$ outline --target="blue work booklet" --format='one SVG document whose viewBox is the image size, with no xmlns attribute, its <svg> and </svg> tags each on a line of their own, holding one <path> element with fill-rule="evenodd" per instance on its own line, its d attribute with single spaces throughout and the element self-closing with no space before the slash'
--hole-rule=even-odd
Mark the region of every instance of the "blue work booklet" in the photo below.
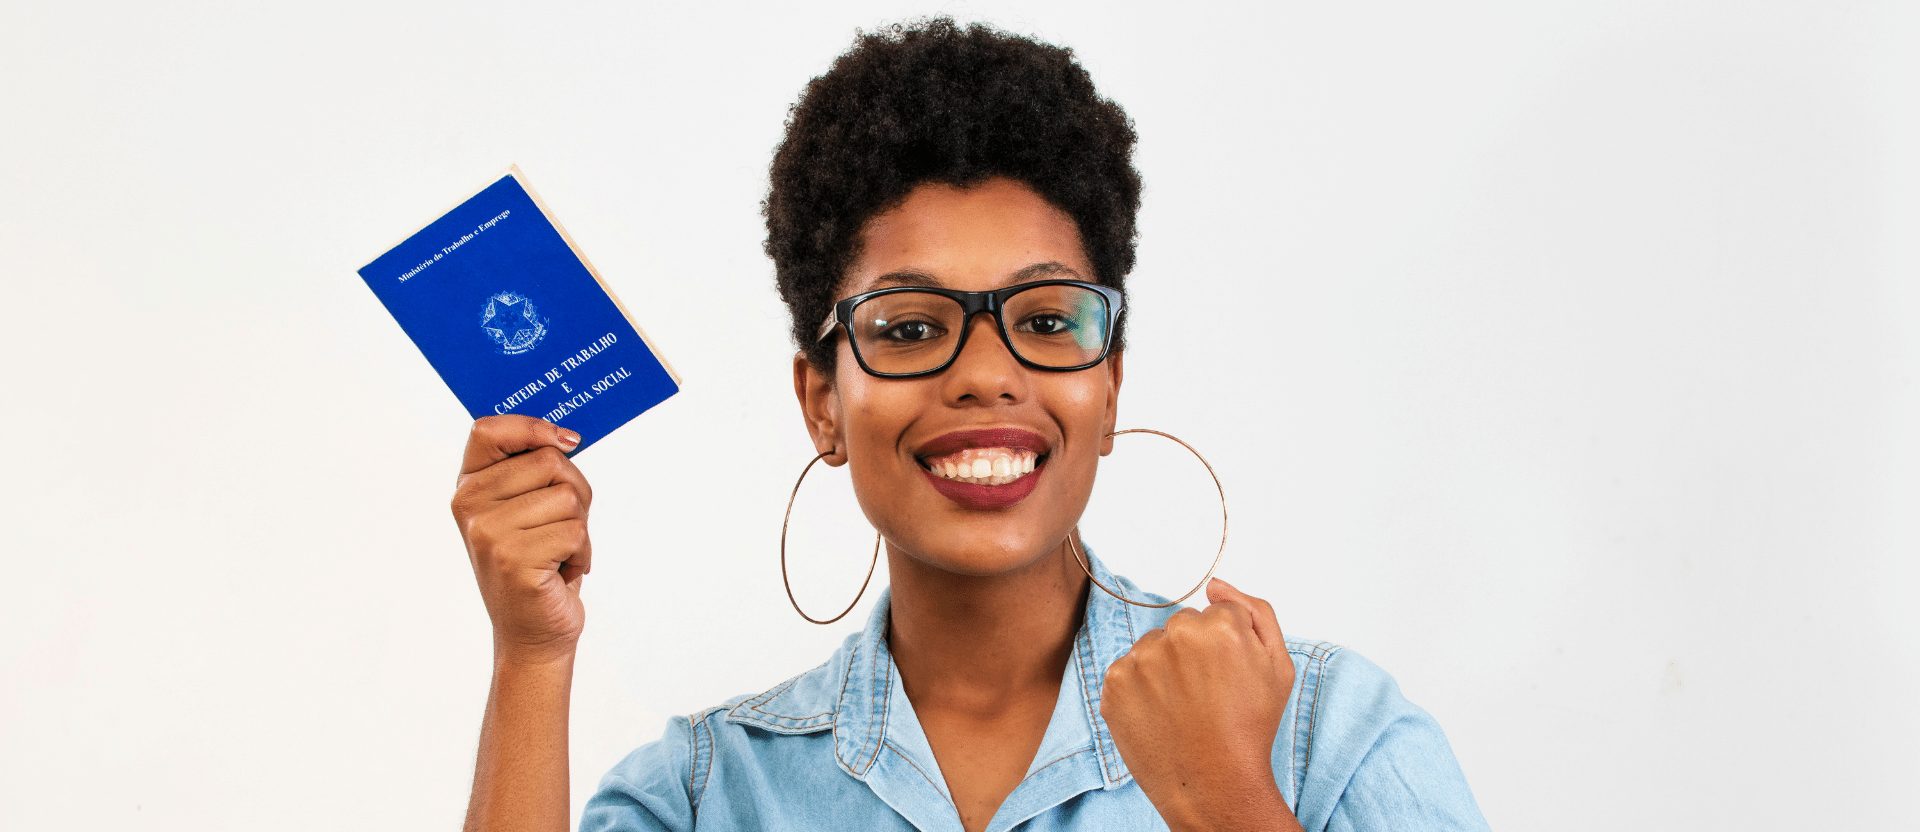
<svg viewBox="0 0 1920 832">
<path fill-rule="evenodd" d="M 474 418 L 511 413 L 532 416 L 572 429 L 583 437 L 575 454 L 678 391 L 679 377 L 663 363 L 623 308 L 514 169 L 360 270 L 361 276 Z"/>
</svg>

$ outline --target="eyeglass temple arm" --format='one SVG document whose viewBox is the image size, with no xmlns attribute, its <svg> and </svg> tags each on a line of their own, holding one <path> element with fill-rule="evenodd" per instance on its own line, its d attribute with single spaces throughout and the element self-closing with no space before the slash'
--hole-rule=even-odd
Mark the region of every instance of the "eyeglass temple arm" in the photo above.
<svg viewBox="0 0 1920 832">
<path fill-rule="evenodd" d="M 833 331 L 838 322 L 836 314 L 832 311 L 829 311 L 828 315 L 819 328 L 816 337 L 816 342 L 824 341 Z"/>
</svg>

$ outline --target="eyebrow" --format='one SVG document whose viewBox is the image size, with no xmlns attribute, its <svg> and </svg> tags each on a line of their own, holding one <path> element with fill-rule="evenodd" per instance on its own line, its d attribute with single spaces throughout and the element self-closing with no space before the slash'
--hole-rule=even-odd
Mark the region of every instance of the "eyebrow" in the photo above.
<svg viewBox="0 0 1920 832">
<path fill-rule="evenodd" d="M 906 269 L 886 273 L 874 279 L 863 291 L 869 291 L 890 286 L 906 285 L 932 287 L 945 287 L 940 280 L 925 271 Z M 1068 277 L 1078 279 L 1084 279 L 1076 270 L 1056 261 L 1047 261 L 1029 265 L 1011 274 L 1001 285 L 1011 285 L 1046 276 Z"/>
</svg>

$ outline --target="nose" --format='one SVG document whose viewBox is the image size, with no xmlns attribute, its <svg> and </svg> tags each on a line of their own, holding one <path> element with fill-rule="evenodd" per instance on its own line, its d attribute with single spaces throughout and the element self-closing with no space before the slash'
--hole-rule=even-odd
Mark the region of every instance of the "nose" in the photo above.
<svg viewBox="0 0 1920 832">
<path fill-rule="evenodd" d="M 966 325 L 969 331 L 964 346 L 946 371 L 940 374 L 943 386 L 943 398 L 956 404 L 971 401 L 983 403 L 1022 401 L 1027 395 L 1027 370 L 1012 354 L 1001 338 L 996 323 L 991 314 L 982 312 L 975 314 Z"/>
</svg>

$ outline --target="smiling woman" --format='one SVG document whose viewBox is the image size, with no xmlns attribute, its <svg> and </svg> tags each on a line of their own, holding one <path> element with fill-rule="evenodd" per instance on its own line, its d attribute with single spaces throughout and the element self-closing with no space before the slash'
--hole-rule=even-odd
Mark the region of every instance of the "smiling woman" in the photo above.
<svg viewBox="0 0 1920 832">
<path fill-rule="evenodd" d="M 866 624 L 815 670 L 668 722 L 664 736 L 635 750 L 606 774 L 580 821 L 585 830 L 910 829 L 1479 829 L 1485 826 L 1439 726 L 1368 660 L 1330 643 L 1286 638 L 1270 604 L 1214 579 L 1204 611 L 1179 606 L 1109 572 L 1077 532 L 1102 457 L 1111 453 L 1124 366 L 1125 278 L 1131 268 L 1141 180 L 1131 164 L 1134 130 L 1119 106 L 1099 96 L 1068 50 L 991 29 L 941 19 L 865 35 L 802 95 L 772 166 L 767 246 L 792 317 L 794 393 L 818 462 L 849 468 L 857 499 L 884 547 L 892 578 Z M 564 454 L 579 438 L 542 420 L 502 415 L 475 423 L 454 505 L 495 630 L 496 661 L 468 824 L 470 829 L 560 829 L 566 827 L 566 698 L 584 613 L 578 590 L 592 563 L 585 523 L 592 490 Z"/>
</svg>

